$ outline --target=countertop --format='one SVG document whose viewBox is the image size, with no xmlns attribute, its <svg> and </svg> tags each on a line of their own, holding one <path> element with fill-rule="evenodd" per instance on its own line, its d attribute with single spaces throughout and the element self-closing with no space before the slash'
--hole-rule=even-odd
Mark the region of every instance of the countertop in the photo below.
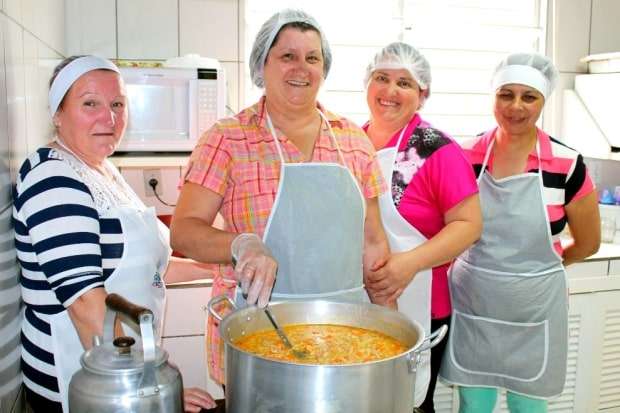
<svg viewBox="0 0 620 413">
<path fill-rule="evenodd" d="M 602 260 L 615 259 L 620 258 L 620 243 L 601 243 L 599 250 L 597 253 L 587 258 L 585 261 L 598 260 Z"/>
<path fill-rule="evenodd" d="M 585 261 L 600 261 L 614 259 L 620 259 L 620 243 L 601 243 L 599 250 L 597 253 L 585 259 Z M 191 288 L 212 287 L 212 279 L 201 279 L 195 281 L 167 284 L 166 287 L 170 289 L 183 288 Z"/>
</svg>

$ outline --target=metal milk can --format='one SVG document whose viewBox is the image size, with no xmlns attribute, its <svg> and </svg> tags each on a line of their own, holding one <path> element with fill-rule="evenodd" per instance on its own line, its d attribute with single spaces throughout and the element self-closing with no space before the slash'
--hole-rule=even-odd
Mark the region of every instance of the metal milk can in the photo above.
<svg viewBox="0 0 620 413">
<path fill-rule="evenodd" d="M 153 322 L 153 314 L 150 310 L 133 304 L 116 294 L 109 294 L 106 300 L 107 311 L 105 316 L 103 338 L 95 337 L 93 347 L 82 355 L 81 362 L 82 368 L 73 375 L 69 387 L 69 407 L 71 412 L 82 413 L 170 413 L 183 412 L 183 388 L 181 375 L 177 368 L 167 362 L 168 353 L 155 345 Z M 138 348 L 134 339 L 130 337 L 119 337 L 113 339 L 116 313 L 122 314 L 140 326 L 142 349 Z"/>
</svg>

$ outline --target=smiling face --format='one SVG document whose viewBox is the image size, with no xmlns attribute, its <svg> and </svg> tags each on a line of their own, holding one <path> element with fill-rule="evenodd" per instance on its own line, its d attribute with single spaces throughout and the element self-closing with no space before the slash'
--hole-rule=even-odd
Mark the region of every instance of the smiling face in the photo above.
<svg viewBox="0 0 620 413">
<path fill-rule="evenodd" d="M 296 28 L 289 27 L 282 30 L 278 35 L 277 40 L 268 53 L 264 67 L 265 94 L 269 102 L 280 107 L 300 107 L 315 106 L 319 88 L 323 80 L 324 68 L 320 34 L 314 30 L 308 30 L 302 31 Z"/>
<path fill-rule="evenodd" d="M 402 128 L 413 116 L 421 106 L 424 98 L 424 93 L 408 71 L 404 69 L 380 69 L 373 72 L 368 84 L 367 91 L 367 103 L 371 113 L 371 118 L 382 123 L 392 125 L 397 129 Z"/>
<path fill-rule="evenodd" d="M 495 93 L 494 106 L 494 115 L 501 130 L 508 135 L 516 136 L 530 134 L 536 129 L 536 122 L 540 116 L 544 105 L 544 97 L 540 92 L 531 87 L 519 84 L 508 84 L 500 87 Z"/>
<path fill-rule="evenodd" d="M 94 70 L 82 75 L 71 87 L 65 96 L 61 105 L 54 117 L 54 122 L 57 127 L 57 132 L 65 145 L 89 164 L 99 164 L 114 152 L 124 133 L 126 127 L 128 114 L 126 104 L 127 98 L 124 84 L 119 74 L 108 70 Z"/>
</svg>

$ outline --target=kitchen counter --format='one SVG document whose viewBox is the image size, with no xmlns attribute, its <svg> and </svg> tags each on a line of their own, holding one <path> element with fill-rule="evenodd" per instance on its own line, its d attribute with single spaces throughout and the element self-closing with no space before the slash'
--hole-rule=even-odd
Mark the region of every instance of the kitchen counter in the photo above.
<svg viewBox="0 0 620 413">
<path fill-rule="evenodd" d="M 118 168 L 151 168 L 174 167 L 185 167 L 189 158 L 189 153 L 167 154 L 156 154 L 147 153 L 143 154 L 115 154 L 108 159 Z"/>
<path fill-rule="evenodd" d="M 597 253 L 585 259 L 585 261 L 603 260 L 616 259 L 620 258 L 620 243 L 601 243 L 599 250 Z"/>
</svg>

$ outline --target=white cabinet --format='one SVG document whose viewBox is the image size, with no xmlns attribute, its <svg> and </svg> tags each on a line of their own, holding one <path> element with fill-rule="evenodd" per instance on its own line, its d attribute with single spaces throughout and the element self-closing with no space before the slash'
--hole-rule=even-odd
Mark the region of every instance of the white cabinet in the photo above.
<svg viewBox="0 0 620 413">
<path fill-rule="evenodd" d="M 117 58 L 116 43 L 116 0 L 65 0 L 65 29 L 66 49 L 68 55 L 85 54 L 93 54 L 109 58 Z"/>
<path fill-rule="evenodd" d="M 179 55 L 178 42 L 178 0 L 132 0 L 130 1 L 117 1 L 117 13 L 118 59 L 166 59 L 170 57 Z"/>
<path fill-rule="evenodd" d="M 205 329 L 206 317 L 206 306 L 211 297 L 211 288 L 206 284 L 195 284 L 189 283 L 184 285 L 176 285 L 167 287 L 167 300 L 163 334 L 163 347 L 168 351 L 171 362 L 177 365 L 182 374 L 184 387 L 197 387 L 208 390 L 215 399 L 223 398 L 222 388 L 209 378 L 207 365 Z"/>
<path fill-rule="evenodd" d="M 180 55 L 194 53 L 215 58 L 221 61 L 235 62 L 241 60 L 239 53 L 239 2 L 227 0 L 179 0 L 179 35 Z"/>
</svg>

